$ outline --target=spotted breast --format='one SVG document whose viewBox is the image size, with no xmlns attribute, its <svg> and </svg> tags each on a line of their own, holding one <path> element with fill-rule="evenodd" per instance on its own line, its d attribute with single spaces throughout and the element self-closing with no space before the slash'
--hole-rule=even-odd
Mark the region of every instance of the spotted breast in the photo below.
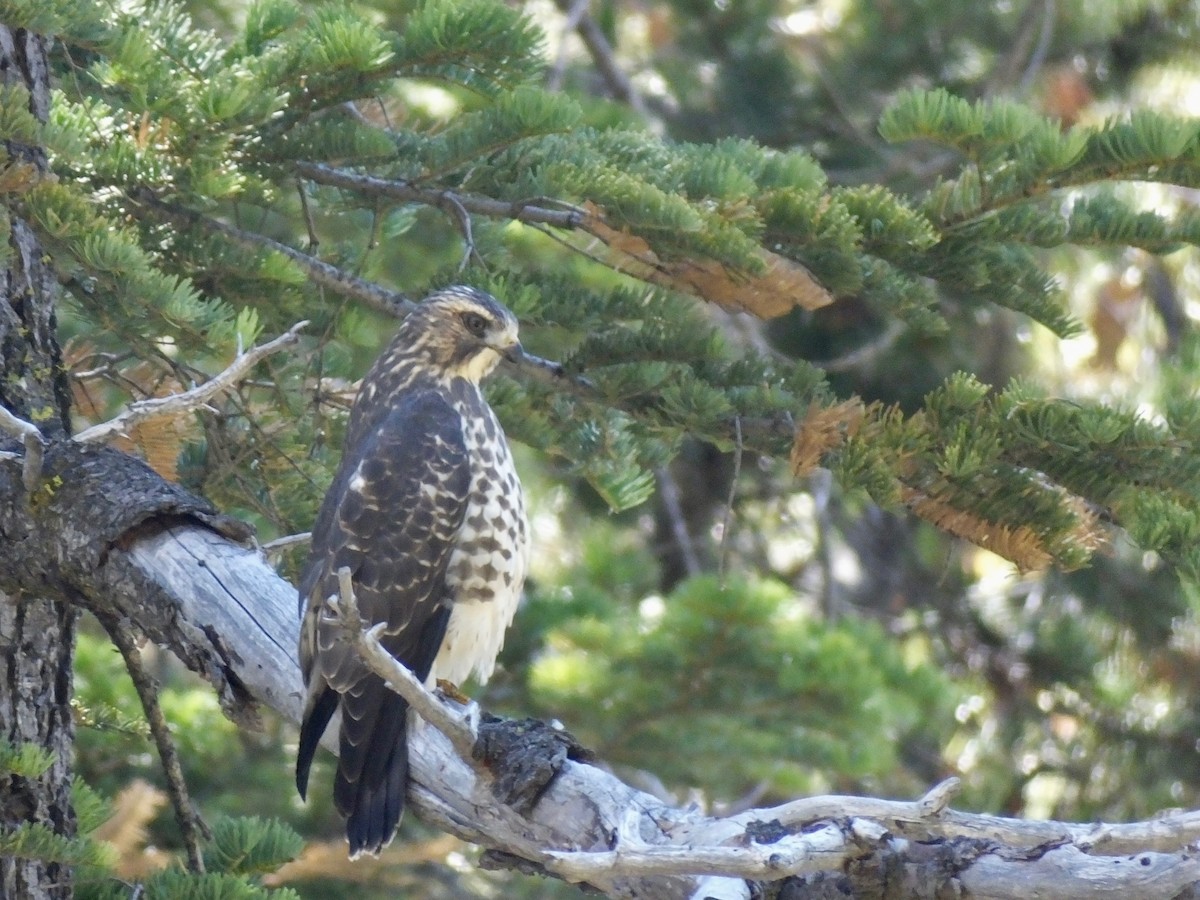
<svg viewBox="0 0 1200 900">
<path fill-rule="evenodd" d="M 506 630 L 514 617 L 528 569 L 530 553 L 529 529 L 521 486 L 501 425 L 474 385 L 458 379 L 451 389 L 452 402 L 464 422 L 464 438 L 470 462 L 471 477 L 465 517 L 447 568 L 446 582 L 452 609 L 443 642 L 431 668 L 429 684 L 440 678 L 459 685 L 473 675 L 483 684 L 491 676 Z"/>
</svg>

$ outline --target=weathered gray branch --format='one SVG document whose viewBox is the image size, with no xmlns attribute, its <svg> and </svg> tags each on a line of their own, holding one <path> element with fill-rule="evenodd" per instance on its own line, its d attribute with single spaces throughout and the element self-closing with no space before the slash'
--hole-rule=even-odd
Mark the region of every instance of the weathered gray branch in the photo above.
<svg viewBox="0 0 1200 900">
<path fill-rule="evenodd" d="M 24 447 L 22 480 L 27 494 L 31 494 L 36 490 L 40 477 L 45 444 L 45 440 L 35 425 L 12 414 L 7 408 L 0 406 L 0 429 L 21 439 Z"/>
<path fill-rule="evenodd" d="M 140 422 L 163 415 L 175 415 L 201 408 L 211 399 L 232 387 L 247 376 L 256 364 L 270 355 L 298 342 L 300 330 L 307 326 L 308 321 L 301 321 L 277 338 L 239 354 L 227 368 L 202 384 L 184 392 L 134 402 L 114 418 L 90 427 L 75 435 L 74 440 L 84 443 L 104 440 L 113 436 L 127 434 L 127 429 Z"/>
<path fill-rule="evenodd" d="M 970 815 L 945 808 L 954 784 L 946 783 L 915 803 L 853 797 L 810 798 L 720 819 L 673 806 L 634 789 L 601 768 L 567 758 L 557 761 L 557 775 L 524 813 L 496 798 L 493 787 L 504 778 L 502 757 L 480 766 L 433 726 L 413 729 L 411 805 L 424 821 L 495 851 L 489 861 L 526 860 L 533 869 L 595 886 L 613 897 L 653 900 L 696 897 L 749 898 L 751 881 L 791 880 L 789 897 L 815 896 L 833 880 L 855 895 L 923 897 L 958 895 L 996 899 L 1034 896 L 1171 898 L 1200 886 L 1200 858 L 1192 848 L 1200 836 L 1200 811 L 1127 825 L 1073 825 Z M 60 486 L 31 510 L 20 503 L 21 464 L 0 459 L 0 559 L 0 591 L 15 593 L 49 584 L 108 617 L 131 621 L 215 684 L 226 709 L 244 722 L 257 702 L 296 722 L 303 702 L 295 650 L 298 633 L 297 594 L 238 533 L 203 502 L 162 481 L 142 463 L 109 448 L 59 441 L 46 449 L 46 475 Z M 452 705 L 446 708 L 473 729 L 479 716 Z"/>
</svg>

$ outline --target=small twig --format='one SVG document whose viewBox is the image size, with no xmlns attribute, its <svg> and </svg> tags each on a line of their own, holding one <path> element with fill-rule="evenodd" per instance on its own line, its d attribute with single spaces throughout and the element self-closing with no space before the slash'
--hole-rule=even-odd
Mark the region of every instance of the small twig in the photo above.
<svg viewBox="0 0 1200 900">
<path fill-rule="evenodd" d="M 670 471 L 665 465 L 656 470 L 656 476 L 665 511 L 669 520 L 675 543 L 679 550 L 688 576 L 701 574 L 702 568 L 687 526 L 678 487 Z"/>
<path fill-rule="evenodd" d="M 89 369 L 77 369 L 70 372 L 70 377 L 78 381 L 84 381 L 99 377 L 110 377 L 115 374 L 117 365 L 133 357 L 133 352 L 119 353 L 94 352 L 79 360 L 80 364 L 84 361 L 103 361 L 103 365 L 97 365 Z"/>
<path fill-rule="evenodd" d="M 587 12 L 586 5 L 579 11 L 572 9 L 569 0 L 558 0 L 559 8 L 576 17 L 576 29 L 613 98 L 628 105 L 641 116 L 647 116 L 647 110 L 642 98 L 633 85 L 631 80 L 616 62 L 614 51 L 600 26 Z"/>
<path fill-rule="evenodd" d="M 127 429 L 135 424 L 157 416 L 178 414 L 200 408 L 216 395 L 232 387 L 245 377 L 256 364 L 270 355 L 298 342 L 300 330 L 309 324 L 303 320 L 272 341 L 252 348 L 239 356 L 225 370 L 204 383 L 182 393 L 139 401 L 129 405 L 126 410 L 110 420 L 91 427 L 75 435 L 75 440 L 82 443 L 100 441 L 114 435 L 125 434 Z"/>
<path fill-rule="evenodd" d="M 729 536 L 732 525 L 733 511 L 741 468 L 744 449 L 740 415 L 735 415 L 734 419 L 735 439 L 734 468 L 722 524 L 722 531 L 719 552 L 718 575 L 720 582 L 724 583 L 726 570 Z"/>
<path fill-rule="evenodd" d="M 45 440 L 36 426 L 18 417 L 6 408 L 0 405 L 0 428 L 22 439 L 25 451 L 23 460 L 22 479 L 27 499 L 36 489 L 41 477 L 45 446 Z"/>
<path fill-rule="evenodd" d="M 458 267 L 459 274 L 467 267 L 473 256 L 482 266 L 483 262 L 476 249 L 470 215 L 455 195 L 446 194 L 446 204 L 443 208 L 448 208 L 452 212 L 462 234 L 465 245 L 464 253 Z"/>
<path fill-rule="evenodd" d="M 833 474 L 827 469 L 817 468 L 808 478 L 810 493 L 814 502 L 814 514 L 815 542 L 814 555 L 817 559 L 821 574 L 821 606 L 827 619 L 834 621 L 842 617 L 843 612 L 840 586 L 834 574 L 834 554 L 832 544 L 834 529 L 830 510 L 833 494 Z"/>
<path fill-rule="evenodd" d="M 309 254 L 314 253 L 319 245 L 319 239 L 316 234 L 315 225 L 303 183 L 297 177 L 296 186 L 304 221 L 306 226 L 309 242 L 306 249 Z"/>
<path fill-rule="evenodd" d="M 364 252 L 359 262 L 358 268 L 361 270 L 366 264 L 370 253 L 379 247 L 380 243 L 380 236 L 382 228 L 383 218 L 379 204 L 376 204 L 372 210 L 371 228 L 370 228 Z"/>
<path fill-rule="evenodd" d="M 1042 7 L 1042 20 L 1038 41 L 1031 55 L 1019 82 L 1018 91 L 1019 96 L 1027 94 L 1032 88 L 1035 80 L 1045 62 L 1052 41 L 1056 16 L 1056 5 L 1055 0 L 1044 0 Z"/>
<path fill-rule="evenodd" d="M 308 543 L 312 537 L 312 532 L 302 532 L 278 538 L 260 545 L 259 549 L 268 557 L 277 556 L 283 551 L 292 547 Z"/>
<path fill-rule="evenodd" d="M 555 390 L 568 392 L 581 399 L 597 399 L 598 395 L 594 384 L 586 377 L 569 375 L 562 364 L 526 353 L 516 360 L 507 357 L 502 360 L 502 368 L 507 372 L 525 376 L 531 380 L 539 382 Z"/>
<path fill-rule="evenodd" d="M 755 815 L 764 820 L 778 819 L 783 825 L 800 824 L 846 815 L 884 820 L 905 819 L 916 821 L 929 820 L 942 814 L 949 802 L 962 786 L 959 778 L 952 777 L 944 780 L 916 801 L 893 801 L 835 795 L 798 799 L 773 808 L 756 810 Z"/>
<path fill-rule="evenodd" d="M 949 777 L 933 787 L 921 798 L 917 802 L 917 809 L 920 816 L 926 818 L 933 818 L 941 815 L 948 807 L 953 798 L 960 793 L 962 786 L 961 780 L 956 777 Z"/>
<path fill-rule="evenodd" d="M 345 629 L 347 639 L 353 643 L 365 662 L 392 690 L 401 695 L 421 717 L 432 724 L 448 738 L 461 758 L 470 762 L 477 738 L 478 705 L 470 703 L 462 713 L 452 709 L 443 703 L 421 683 L 411 671 L 388 652 L 379 641 L 379 635 L 387 624 L 378 623 L 366 628 L 357 606 L 350 568 L 343 567 L 338 570 L 339 596 L 327 598 L 327 604 Z"/>
<path fill-rule="evenodd" d="M 569 8 L 565 9 L 565 18 L 562 28 L 562 37 L 558 54 L 546 80 L 546 87 L 549 91 L 556 92 L 560 90 L 564 79 L 567 62 L 567 46 L 566 35 L 576 29 L 580 18 L 586 13 L 589 5 L 589 0 L 571 0 Z"/>
<path fill-rule="evenodd" d="M 158 700 L 158 685 L 145 669 L 139 648 L 127 629 L 128 621 L 104 619 L 103 623 L 110 638 L 120 651 L 139 698 L 157 748 L 165 777 L 167 790 L 173 806 L 188 858 L 188 868 L 195 873 L 205 872 L 201 846 L 201 840 L 211 837 L 206 826 L 192 807 L 179 756 L 171 736 L 169 727 Z"/>
</svg>

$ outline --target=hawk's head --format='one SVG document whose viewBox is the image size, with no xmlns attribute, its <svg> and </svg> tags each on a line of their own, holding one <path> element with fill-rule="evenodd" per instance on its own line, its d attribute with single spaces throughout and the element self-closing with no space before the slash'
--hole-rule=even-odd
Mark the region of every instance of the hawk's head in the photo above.
<svg viewBox="0 0 1200 900">
<path fill-rule="evenodd" d="M 464 286 L 454 286 L 437 291 L 418 304 L 403 322 L 396 344 L 407 347 L 407 352 L 423 357 L 426 363 L 452 377 L 460 377 L 477 384 L 495 368 L 503 355 L 515 360 L 524 354 L 518 339 L 518 319 L 487 292 Z"/>
</svg>

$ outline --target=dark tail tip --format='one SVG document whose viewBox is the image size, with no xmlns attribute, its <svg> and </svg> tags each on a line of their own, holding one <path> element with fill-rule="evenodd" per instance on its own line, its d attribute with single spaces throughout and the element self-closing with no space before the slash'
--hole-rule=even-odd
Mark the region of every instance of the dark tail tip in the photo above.
<svg viewBox="0 0 1200 900">
<path fill-rule="evenodd" d="M 351 859 L 364 853 L 376 855 L 393 840 L 402 816 L 406 797 L 408 774 L 408 754 L 406 741 L 402 737 L 392 745 L 383 780 L 372 788 L 364 778 L 355 786 L 339 785 L 354 790 L 354 800 L 346 820 L 346 834 Z"/>
<path fill-rule="evenodd" d="M 338 704 L 338 694 L 326 688 L 311 706 L 302 722 L 297 756 L 295 777 L 297 789 L 302 800 L 306 800 L 307 787 L 311 765 L 321 738 Z"/>
</svg>

